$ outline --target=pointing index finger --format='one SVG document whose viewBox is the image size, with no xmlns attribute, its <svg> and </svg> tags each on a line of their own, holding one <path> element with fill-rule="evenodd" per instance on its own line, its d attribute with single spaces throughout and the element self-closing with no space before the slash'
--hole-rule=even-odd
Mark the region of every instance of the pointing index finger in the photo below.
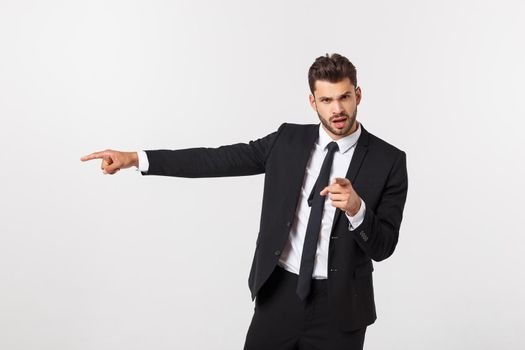
<svg viewBox="0 0 525 350">
<path fill-rule="evenodd" d="M 334 185 L 336 184 L 335 180 L 334 180 L 331 185 L 329 185 L 323 188 L 323 189 L 320 193 L 321 196 L 325 196 L 327 193 L 332 192 L 335 190 Z"/>
<path fill-rule="evenodd" d="M 81 161 L 85 161 L 95 159 L 99 159 L 104 158 L 105 154 L 105 152 L 97 152 L 84 156 L 80 158 Z"/>
<path fill-rule="evenodd" d="M 340 178 L 336 177 L 329 186 L 326 186 L 320 193 L 321 196 L 323 196 L 330 192 L 331 193 L 340 193 L 338 192 L 339 188 L 335 185 L 343 186 L 346 186 L 350 184 L 350 181 L 346 178 Z"/>
</svg>

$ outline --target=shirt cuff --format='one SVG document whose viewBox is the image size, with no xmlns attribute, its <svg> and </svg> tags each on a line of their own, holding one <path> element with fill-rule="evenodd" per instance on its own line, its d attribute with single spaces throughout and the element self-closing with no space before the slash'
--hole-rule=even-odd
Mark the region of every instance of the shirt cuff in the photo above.
<svg viewBox="0 0 525 350">
<path fill-rule="evenodd" d="M 360 208 L 357 213 L 353 216 L 349 216 L 345 211 L 345 214 L 349 221 L 349 228 L 348 226 L 349 231 L 352 231 L 359 226 L 363 222 L 365 214 L 366 208 L 364 201 L 361 198 L 361 204 Z"/>
<path fill-rule="evenodd" d="M 138 156 L 138 168 L 135 170 L 143 172 L 147 172 L 149 168 L 149 163 L 147 155 L 145 151 L 139 151 L 137 152 Z"/>
</svg>

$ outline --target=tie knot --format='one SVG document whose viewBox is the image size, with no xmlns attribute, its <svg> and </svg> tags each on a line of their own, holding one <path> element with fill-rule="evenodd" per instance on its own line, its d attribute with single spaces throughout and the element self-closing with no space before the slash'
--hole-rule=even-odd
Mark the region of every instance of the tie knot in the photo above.
<svg viewBox="0 0 525 350">
<path fill-rule="evenodd" d="M 330 142 L 327 146 L 328 152 L 331 153 L 332 153 L 338 150 L 338 144 L 334 141 Z"/>
</svg>

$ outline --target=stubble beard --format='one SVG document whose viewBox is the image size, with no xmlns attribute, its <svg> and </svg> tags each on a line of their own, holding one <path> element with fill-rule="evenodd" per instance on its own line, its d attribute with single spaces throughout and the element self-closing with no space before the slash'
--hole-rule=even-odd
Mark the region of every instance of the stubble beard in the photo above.
<svg viewBox="0 0 525 350">
<path fill-rule="evenodd" d="M 330 116 L 329 121 L 327 121 L 317 112 L 319 118 L 324 127 L 332 133 L 332 134 L 340 136 L 346 136 L 350 134 L 356 122 L 357 108 L 356 108 L 352 116 L 350 117 L 344 112 L 334 116 Z M 331 126 L 331 121 L 334 119 L 340 117 L 348 117 L 348 125 L 340 130 L 336 128 Z"/>
</svg>

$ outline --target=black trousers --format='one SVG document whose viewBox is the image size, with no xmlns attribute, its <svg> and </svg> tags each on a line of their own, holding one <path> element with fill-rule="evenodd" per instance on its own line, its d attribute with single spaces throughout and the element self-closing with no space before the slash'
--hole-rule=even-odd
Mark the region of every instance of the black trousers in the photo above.
<svg viewBox="0 0 525 350">
<path fill-rule="evenodd" d="M 268 280 L 263 286 L 256 297 L 254 314 L 247 333 L 244 350 L 363 350 L 366 327 L 361 329 L 349 332 L 341 331 L 333 321 L 328 307 L 327 280 L 312 280 L 313 284 L 310 295 L 305 301 L 301 301 L 296 293 L 297 282 L 298 276 L 277 266 Z"/>
</svg>

